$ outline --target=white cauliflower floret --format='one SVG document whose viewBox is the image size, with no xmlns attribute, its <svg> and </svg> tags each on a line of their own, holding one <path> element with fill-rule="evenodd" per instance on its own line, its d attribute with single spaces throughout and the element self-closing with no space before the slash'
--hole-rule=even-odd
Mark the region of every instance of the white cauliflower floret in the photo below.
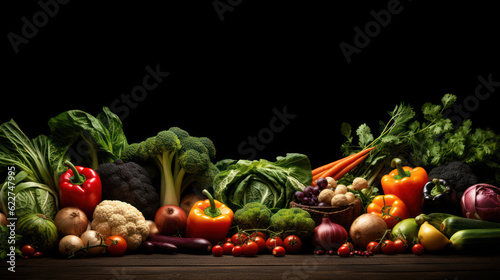
<svg viewBox="0 0 500 280">
<path fill-rule="evenodd" d="M 137 208 L 127 203 L 116 200 L 105 200 L 96 206 L 93 214 L 92 229 L 100 233 L 105 238 L 114 235 L 122 236 L 127 241 L 127 249 L 132 250 L 137 249 L 149 234 L 149 228 L 143 215 Z"/>
</svg>

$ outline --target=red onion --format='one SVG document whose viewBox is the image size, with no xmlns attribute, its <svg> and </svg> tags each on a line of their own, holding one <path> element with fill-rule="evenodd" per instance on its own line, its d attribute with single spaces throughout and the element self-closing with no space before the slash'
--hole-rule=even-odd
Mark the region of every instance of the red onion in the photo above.
<svg viewBox="0 0 500 280">
<path fill-rule="evenodd" d="M 315 228 L 314 232 L 313 243 L 316 249 L 321 249 L 327 251 L 334 249 L 338 249 L 346 240 L 348 238 L 348 234 L 344 227 L 331 221 L 328 216 L 324 216 L 320 225 Z"/>
<path fill-rule="evenodd" d="M 500 222 L 500 188 L 487 184 L 477 184 L 468 188 L 464 193 L 461 199 L 461 206 L 463 214 L 466 218 L 496 222 Z"/>
</svg>

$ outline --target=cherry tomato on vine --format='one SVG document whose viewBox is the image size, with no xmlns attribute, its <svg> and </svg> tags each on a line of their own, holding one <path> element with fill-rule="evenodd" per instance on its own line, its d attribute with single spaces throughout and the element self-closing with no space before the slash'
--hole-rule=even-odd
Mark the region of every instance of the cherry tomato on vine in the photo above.
<svg viewBox="0 0 500 280">
<path fill-rule="evenodd" d="M 337 255 L 339 255 L 341 257 L 348 257 L 350 255 L 351 251 L 349 247 L 349 246 L 342 245 L 337 251 Z"/>
<path fill-rule="evenodd" d="M 394 254 L 396 250 L 396 246 L 394 242 L 390 240 L 385 240 L 381 245 L 381 250 L 383 254 Z"/>
<path fill-rule="evenodd" d="M 284 256 L 286 253 L 286 249 L 281 246 L 277 246 L 273 249 L 272 253 L 274 256 L 279 257 Z"/>
<path fill-rule="evenodd" d="M 424 252 L 424 247 L 420 244 L 415 244 L 412 248 L 412 250 L 413 254 L 418 255 L 422 255 Z"/>
<path fill-rule="evenodd" d="M 277 246 L 284 246 L 284 244 L 281 238 L 276 236 L 277 237 L 271 237 L 267 239 L 266 243 L 266 247 L 269 252 L 272 252 L 273 248 Z"/>
<path fill-rule="evenodd" d="M 33 257 L 35 253 L 35 249 L 30 245 L 24 245 L 21 249 L 22 255 L 26 257 Z"/>
<path fill-rule="evenodd" d="M 105 241 L 105 244 L 108 245 L 107 249 L 106 249 L 108 253 L 112 256 L 120 256 L 124 255 L 127 249 L 127 245 L 126 241 L 123 237 L 116 235 L 108 237 Z"/>
<path fill-rule="evenodd" d="M 259 232 L 255 232 L 250 235 L 250 238 L 252 238 L 256 236 L 259 236 L 265 240 L 266 240 L 266 233 L 261 231 L 257 231 Z"/>
<path fill-rule="evenodd" d="M 406 247 L 406 242 L 400 239 L 398 239 L 394 241 L 395 247 L 395 253 L 405 253 L 407 248 Z"/>
<path fill-rule="evenodd" d="M 223 247 L 219 245 L 216 245 L 212 247 L 212 254 L 217 257 L 219 257 L 223 255 L 224 251 Z"/>
<path fill-rule="evenodd" d="M 266 248 L 266 243 L 265 239 L 260 236 L 257 236 L 253 238 L 253 240 L 256 244 L 257 243 L 259 250 L 258 248 L 258 252 L 259 254 L 263 252 Z"/>
<path fill-rule="evenodd" d="M 236 245 L 232 250 L 232 254 L 234 257 L 238 257 L 242 255 L 243 253 L 243 251 L 242 246 L 238 245 Z"/>
<path fill-rule="evenodd" d="M 234 245 L 232 243 L 228 242 L 227 242 L 222 246 L 223 248 L 223 254 L 228 255 L 232 254 L 232 249 L 233 251 Z"/>
<path fill-rule="evenodd" d="M 248 241 L 242 245 L 243 253 L 244 256 L 253 256 L 257 255 L 259 248 L 258 244 L 255 242 L 250 240 Z"/>
<path fill-rule="evenodd" d="M 286 252 L 292 254 L 297 253 L 301 250 L 302 246 L 302 242 L 298 236 L 294 235 L 289 235 L 291 236 L 287 236 L 284 241 L 283 241 Z"/>
<path fill-rule="evenodd" d="M 235 245 L 241 245 L 248 239 L 247 235 L 246 235 L 242 233 L 235 233 L 231 238 L 231 242 Z"/>
<path fill-rule="evenodd" d="M 380 251 L 380 246 L 376 246 L 378 245 L 378 242 L 374 241 L 373 241 L 368 244 L 366 249 L 368 250 L 366 251 L 370 251 L 374 254 L 379 253 Z"/>
</svg>

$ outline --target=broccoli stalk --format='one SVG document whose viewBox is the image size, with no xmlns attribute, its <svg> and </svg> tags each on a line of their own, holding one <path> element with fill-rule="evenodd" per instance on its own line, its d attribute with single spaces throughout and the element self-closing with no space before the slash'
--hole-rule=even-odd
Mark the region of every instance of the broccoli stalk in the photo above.
<svg viewBox="0 0 500 280">
<path fill-rule="evenodd" d="M 161 180 L 160 203 L 163 205 L 179 205 L 181 195 L 188 186 L 192 185 L 200 189 L 210 187 L 214 178 L 218 171 L 211 161 L 215 156 L 215 149 L 212 142 L 208 138 L 202 137 L 200 138 L 191 136 L 185 131 L 177 127 L 173 127 L 168 130 L 159 132 L 156 136 L 149 138 L 142 142 L 129 145 L 124 151 L 123 156 L 125 160 L 146 161 L 153 160 L 161 172 Z"/>
</svg>

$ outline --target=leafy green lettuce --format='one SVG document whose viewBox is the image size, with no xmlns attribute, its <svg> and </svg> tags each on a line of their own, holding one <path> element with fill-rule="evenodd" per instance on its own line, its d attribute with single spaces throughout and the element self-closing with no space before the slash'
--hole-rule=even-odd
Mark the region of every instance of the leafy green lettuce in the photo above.
<svg viewBox="0 0 500 280">
<path fill-rule="evenodd" d="M 40 213 L 45 215 L 53 219 L 58 208 L 58 182 L 60 174 L 68 169 L 64 166 L 64 160 L 69 159 L 66 147 L 55 144 L 49 136 L 41 135 L 33 139 L 29 139 L 22 131 L 13 119 L 0 125 L 0 169 L 3 170 L 0 176 L 5 179 L 5 183 L 1 185 L 0 196 L 0 207 L 5 214 L 10 213 L 9 201 L 10 203 L 15 196 L 15 209 L 14 213 L 18 217 L 31 213 Z"/>
<path fill-rule="evenodd" d="M 302 190 L 312 182 L 311 164 L 307 156 L 302 154 L 294 153 L 290 153 L 283 157 L 279 156 L 275 162 L 271 162 L 263 159 L 251 161 L 247 160 L 225 160 L 219 161 L 216 165 L 221 171 L 214 180 L 214 186 L 215 198 L 235 210 L 242 208 L 246 204 L 252 202 L 258 202 L 270 208 L 287 208 L 289 204 L 293 199 L 294 193 Z"/>
<path fill-rule="evenodd" d="M 52 133 L 52 137 L 62 144 L 70 146 L 75 144 L 77 147 L 78 156 L 82 158 L 80 165 L 88 166 L 95 170 L 100 164 L 114 162 L 114 160 L 121 158 L 122 151 L 128 145 L 126 137 L 124 133 L 121 121 L 117 115 L 112 112 L 109 108 L 103 106 L 103 111 L 95 117 L 81 110 L 72 110 L 64 112 L 50 119 L 48 123 Z M 81 144 L 87 144 L 88 151 L 80 151 Z"/>
</svg>

